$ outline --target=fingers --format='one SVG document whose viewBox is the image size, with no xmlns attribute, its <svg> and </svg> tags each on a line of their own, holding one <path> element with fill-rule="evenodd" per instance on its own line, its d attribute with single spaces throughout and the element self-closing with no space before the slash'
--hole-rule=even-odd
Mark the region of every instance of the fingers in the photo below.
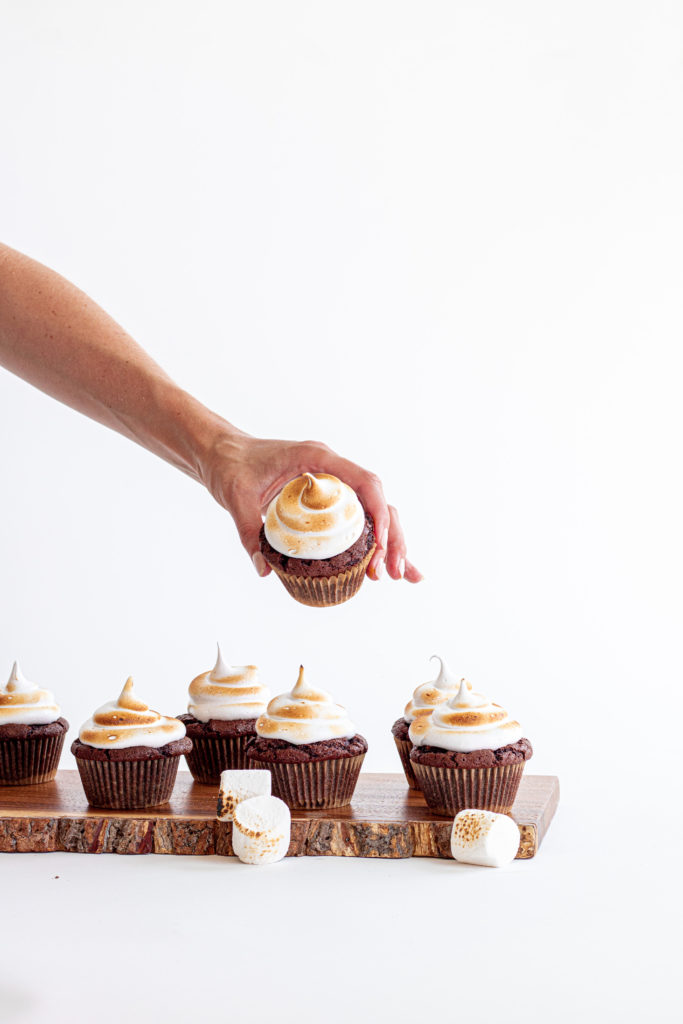
<svg viewBox="0 0 683 1024">
<path fill-rule="evenodd" d="M 406 559 L 404 577 L 408 582 L 417 583 L 423 579 L 422 573 L 410 562 Z"/>
<path fill-rule="evenodd" d="M 259 576 L 264 577 L 270 573 L 271 569 L 260 550 L 259 536 L 262 524 L 261 517 L 257 508 L 249 509 L 245 506 L 240 506 L 233 514 L 234 519 L 242 544 L 249 555 Z"/>
<path fill-rule="evenodd" d="M 390 518 L 390 526 L 387 549 L 386 562 L 387 572 L 392 579 L 397 580 L 402 578 L 405 571 L 406 549 L 405 540 L 396 509 L 392 505 L 388 506 Z"/>
<path fill-rule="evenodd" d="M 372 474 L 362 471 L 361 481 L 354 488 L 365 508 L 372 518 L 374 526 L 376 545 L 376 549 L 366 571 L 370 579 L 379 580 L 383 573 L 388 547 L 388 541 L 391 523 L 389 509 L 385 500 L 381 483 L 377 477 Z"/>
</svg>

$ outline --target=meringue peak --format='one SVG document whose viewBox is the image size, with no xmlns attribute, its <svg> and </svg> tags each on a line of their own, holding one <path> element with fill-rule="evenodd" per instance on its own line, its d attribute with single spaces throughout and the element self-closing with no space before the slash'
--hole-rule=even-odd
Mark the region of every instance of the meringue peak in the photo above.
<svg viewBox="0 0 683 1024">
<path fill-rule="evenodd" d="M 211 672 L 211 677 L 214 679 L 227 679 L 231 674 L 230 668 L 224 662 L 219 644 L 217 642 L 217 659 L 214 667 Z"/>
</svg>

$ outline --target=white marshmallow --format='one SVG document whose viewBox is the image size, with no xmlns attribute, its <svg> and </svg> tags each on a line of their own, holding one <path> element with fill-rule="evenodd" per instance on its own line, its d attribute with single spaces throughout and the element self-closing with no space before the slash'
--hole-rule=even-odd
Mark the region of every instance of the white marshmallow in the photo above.
<svg viewBox="0 0 683 1024">
<path fill-rule="evenodd" d="M 271 773 L 267 770 L 229 770 L 222 771 L 218 797 L 217 812 L 218 819 L 222 821 L 232 821 L 236 807 L 244 800 L 259 796 L 269 796 L 271 792 Z"/>
<path fill-rule="evenodd" d="M 242 801 L 235 809 L 232 834 L 232 844 L 235 855 L 244 863 L 255 865 L 273 863 L 285 857 L 290 844 L 291 826 L 291 815 L 288 806 L 279 798 L 271 796 L 258 796 Z"/>
<path fill-rule="evenodd" d="M 451 835 L 451 853 L 457 861 L 492 867 L 501 867 L 511 862 L 516 856 L 520 842 L 519 828 L 513 819 L 506 815 L 483 810 L 465 809 L 456 814 Z"/>
</svg>

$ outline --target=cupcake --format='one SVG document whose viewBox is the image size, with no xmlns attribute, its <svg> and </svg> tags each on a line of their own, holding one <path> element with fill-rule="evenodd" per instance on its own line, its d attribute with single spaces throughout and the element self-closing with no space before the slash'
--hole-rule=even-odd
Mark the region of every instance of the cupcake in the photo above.
<svg viewBox="0 0 683 1024">
<path fill-rule="evenodd" d="M 365 512 L 355 492 L 347 485 L 332 475 L 305 473 L 288 483 L 269 505 L 260 536 L 261 552 L 292 597 L 308 606 L 321 607 L 339 604 L 351 598 L 359 590 L 375 548 L 373 521 Z"/>
<path fill-rule="evenodd" d="M 79 737 L 71 746 L 88 802 L 93 806 L 129 809 L 158 805 L 167 802 L 170 798 L 176 778 L 180 756 L 190 751 L 193 742 L 186 736 L 185 725 L 176 718 L 162 716 L 137 698 L 133 691 L 133 681 L 129 676 L 118 699 L 105 704 L 80 728 Z"/>
<path fill-rule="evenodd" d="M 357 733 L 344 708 L 335 703 L 328 693 L 310 686 L 304 679 L 304 670 L 301 666 L 297 682 L 291 691 L 271 699 L 266 712 L 256 721 L 257 738 L 248 747 L 249 767 L 269 769 L 271 773 L 272 792 L 292 808 L 327 808 L 343 806 L 350 802 L 367 748 L 367 741 Z"/>
<path fill-rule="evenodd" d="M 15 661 L 7 685 L 0 692 L 0 786 L 37 784 L 53 780 L 57 771 L 65 734 L 70 724 L 60 716 L 60 709 L 51 692 L 40 688 L 25 678 Z"/>
<path fill-rule="evenodd" d="M 404 716 L 396 720 L 392 727 L 392 731 L 409 787 L 419 791 L 410 760 L 410 754 L 412 743 L 409 738 L 409 727 L 415 719 L 429 716 L 435 707 L 446 702 L 457 693 L 461 682 L 450 675 L 444 661 L 439 656 L 433 655 L 440 663 L 440 669 L 437 678 L 420 685 L 414 691 L 412 698 L 405 707 Z M 471 683 L 467 683 L 468 689 L 472 689 Z"/>
<path fill-rule="evenodd" d="M 260 683 L 256 666 L 225 666 L 219 649 L 216 663 L 213 669 L 198 676 L 190 683 L 188 713 L 178 716 L 185 726 L 188 736 L 192 741 L 192 748 L 185 756 L 195 782 L 218 785 L 223 769 L 246 769 L 246 745 L 256 734 L 255 728 L 256 720 L 266 709 L 270 695 L 269 690 Z"/>
<path fill-rule="evenodd" d="M 466 807 L 505 813 L 511 810 L 521 779 L 525 763 L 533 754 L 530 742 L 523 737 L 520 725 L 501 707 L 480 694 L 469 690 L 467 682 L 463 680 L 457 694 L 445 704 L 437 706 L 429 716 L 414 719 L 409 729 L 409 737 L 414 745 L 410 757 L 415 777 L 431 810 L 452 816 Z"/>
</svg>

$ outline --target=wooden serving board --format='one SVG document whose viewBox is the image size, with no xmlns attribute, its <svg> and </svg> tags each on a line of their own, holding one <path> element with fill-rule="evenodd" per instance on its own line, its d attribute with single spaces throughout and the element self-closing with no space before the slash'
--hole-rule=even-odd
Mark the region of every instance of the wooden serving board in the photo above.
<svg viewBox="0 0 683 1024">
<path fill-rule="evenodd" d="M 179 773 L 171 801 L 159 807 L 127 811 L 97 809 L 87 804 L 77 770 L 64 770 L 52 782 L 34 786 L 0 787 L 0 852 L 54 852 L 131 854 L 232 855 L 231 824 L 216 819 L 217 787 L 195 784 L 188 772 Z M 389 858 L 424 857 L 449 858 L 452 820 L 430 812 L 420 793 L 408 789 L 404 775 L 361 773 L 352 804 L 340 809 L 293 812 L 291 842 L 287 856 L 322 855 Z M 520 828 L 519 860 L 535 857 L 559 802 L 559 780 L 553 776 L 524 775 L 512 815 Z"/>
</svg>

